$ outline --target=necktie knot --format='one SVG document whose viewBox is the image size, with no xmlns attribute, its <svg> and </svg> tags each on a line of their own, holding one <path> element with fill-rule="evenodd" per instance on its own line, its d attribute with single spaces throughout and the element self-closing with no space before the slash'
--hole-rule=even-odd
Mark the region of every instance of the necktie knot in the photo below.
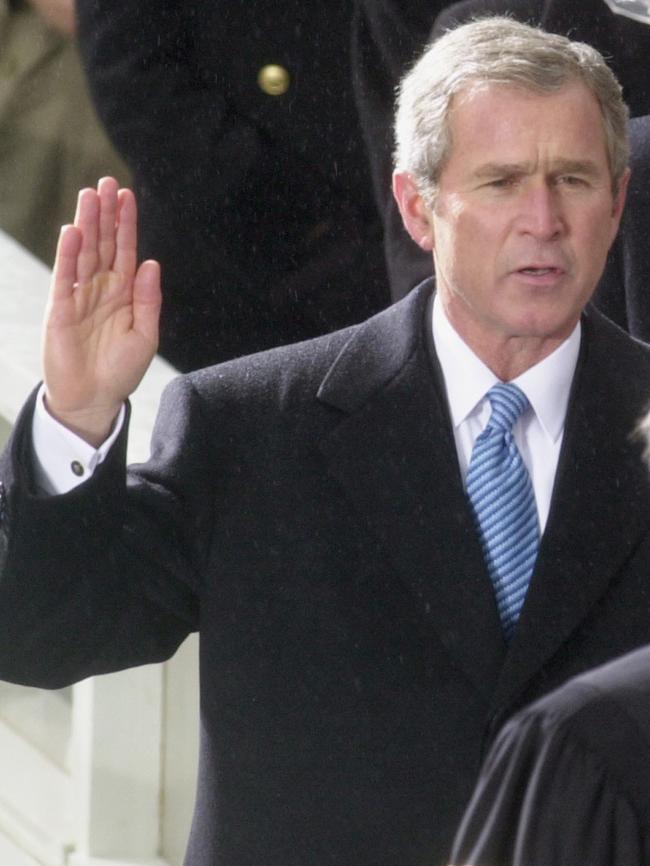
<svg viewBox="0 0 650 866">
<path fill-rule="evenodd" d="M 498 383 L 488 391 L 487 396 L 491 404 L 492 412 L 488 424 L 489 428 L 499 428 L 505 431 L 511 431 L 515 423 L 529 405 L 527 397 L 519 387 L 512 383 Z"/>
</svg>

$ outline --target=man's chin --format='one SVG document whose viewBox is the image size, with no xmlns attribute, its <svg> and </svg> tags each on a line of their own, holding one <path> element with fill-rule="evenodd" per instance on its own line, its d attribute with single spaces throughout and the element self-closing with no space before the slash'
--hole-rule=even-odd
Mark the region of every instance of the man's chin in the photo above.
<svg viewBox="0 0 650 866">
<path fill-rule="evenodd" d="M 580 317 L 580 312 L 561 317 L 548 313 L 546 314 L 536 311 L 518 317 L 510 322 L 507 333 L 512 338 L 562 341 L 570 336 Z"/>
</svg>

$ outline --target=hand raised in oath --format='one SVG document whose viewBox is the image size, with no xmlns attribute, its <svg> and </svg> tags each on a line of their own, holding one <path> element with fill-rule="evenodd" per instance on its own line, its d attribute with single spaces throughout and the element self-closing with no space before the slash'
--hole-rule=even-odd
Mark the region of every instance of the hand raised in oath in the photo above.
<svg viewBox="0 0 650 866">
<path fill-rule="evenodd" d="M 103 178 L 96 189 L 85 189 L 80 192 L 74 224 L 62 227 L 58 245 L 47 308 L 43 336 L 43 360 L 47 410 L 63 424 L 95 447 L 107 437 L 124 400 L 135 390 L 157 350 L 159 317 L 161 304 L 160 269 L 156 261 L 146 261 L 137 266 L 137 210 L 133 192 L 120 188 L 114 178 Z"/>
</svg>

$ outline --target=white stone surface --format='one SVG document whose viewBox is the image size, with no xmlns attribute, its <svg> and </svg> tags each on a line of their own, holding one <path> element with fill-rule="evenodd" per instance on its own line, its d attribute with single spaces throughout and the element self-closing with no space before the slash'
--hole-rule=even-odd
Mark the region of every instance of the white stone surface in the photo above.
<svg viewBox="0 0 650 866">
<path fill-rule="evenodd" d="M 5 837 L 0 834 L 0 863 L 10 866 L 42 866 L 42 864 L 16 846 L 11 840 Z"/>
<path fill-rule="evenodd" d="M 10 843 L 45 866 L 62 866 L 72 838 L 72 788 L 70 776 L 47 759 L 15 730 L 0 720 L 0 762 L 2 769 L 0 776 L 0 836 L 6 846 Z M 0 859 L 1 866 L 13 866 L 12 862 Z"/>
<path fill-rule="evenodd" d="M 69 744 L 71 729 L 71 704 L 68 690 L 54 691 L 46 691 L 0 682 L 0 720 L 15 730 L 19 730 L 24 739 L 41 752 L 48 759 L 65 771 L 69 771 Z"/>
<path fill-rule="evenodd" d="M 180 866 L 188 833 L 195 788 L 198 727 L 197 641 L 193 637 L 167 666 L 151 666 L 88 681 L 74 688 L 72 724 L 57 694 L 9 686 L 0 687 L 0 866 Z M 1 444 L 29 393 L 41 379 L 40 334 L 50 277 L 49 269 L 0 230 L 0 440 Z M 156 358 L 132 400 L 133 410 L 129 443 L 129 460 L 144 461 L 149 454 L 149 438 L 162 389 L 177 373 L 162 358 Z M 48 719 L 53 728 L 39 727 L 38 717 Z"/>
</svg>

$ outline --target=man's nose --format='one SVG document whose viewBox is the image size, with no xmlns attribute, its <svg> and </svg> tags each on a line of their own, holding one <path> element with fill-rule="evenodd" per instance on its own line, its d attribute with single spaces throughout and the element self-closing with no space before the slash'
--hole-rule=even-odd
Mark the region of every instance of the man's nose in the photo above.
<svg viewBox="0 0 650 866">
<path fill-rule="evenodd" d="M 519 224 L 522 232 L 543 240 L 549 240 L 561 235 L 565 229 L 563 210 L 558 190 L 551 184 L 546 181 L 532 184 L 523 191 Z"/>
</svg>

